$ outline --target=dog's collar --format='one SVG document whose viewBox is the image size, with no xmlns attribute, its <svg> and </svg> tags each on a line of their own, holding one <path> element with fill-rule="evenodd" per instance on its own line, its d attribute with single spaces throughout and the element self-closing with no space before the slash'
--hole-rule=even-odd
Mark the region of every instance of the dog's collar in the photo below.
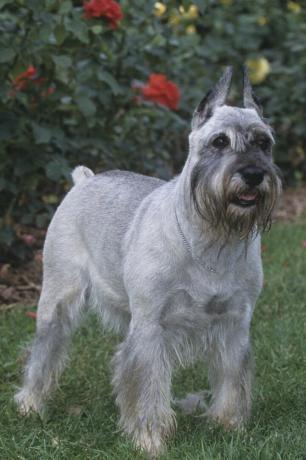
<svg viewBox="0 0 306 460">
<path fill-rule="evenodd" d="M 184 234 L 181 227 L 177 214 L 176 209 L 175 210 L 175 214 L 177 226 L 183 242 L 187 250 L 194 261 L 203 268 L 212 273 L 216 273 L 216 269 L 213 267 L 209 265 L 205 264 L 199 259 L 198 258 L 193 256 L 191 247 Z"/>
</svg>

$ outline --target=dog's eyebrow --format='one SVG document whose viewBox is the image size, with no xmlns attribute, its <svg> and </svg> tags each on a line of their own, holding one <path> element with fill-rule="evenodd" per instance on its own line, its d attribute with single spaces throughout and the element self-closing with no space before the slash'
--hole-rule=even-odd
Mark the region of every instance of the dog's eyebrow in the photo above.
<svg viewBox="0 0 306 460">
<path fill-rule="evenodd" d="M 240 129 L 228 127 L 225 130 L 226 135 L 229 137 L 232 149 L 239 152 L 244 151 L 246 146 L 245 137 Z"/>
<path fill-rule="evenodd" d="M 262 126 L 257 124 L 255 125 L 251 125 L 248 129 L 248 139 L 253 138 L 260 136 L 265 136 L 269 138 L 272 142 L 274 144 L 275 142 L 272 131 L 270 128 L 266 129 Z"/>
<path fill-rule="evenodd" d="M 273 135 L 272 133 L 272 129 L 269 125 L 265 125 L 257 123 L 253 123 L 247 127 L 248 132 L 252 131 L 253 132 L 257 132 L 271 136 Z"/>
</svg>

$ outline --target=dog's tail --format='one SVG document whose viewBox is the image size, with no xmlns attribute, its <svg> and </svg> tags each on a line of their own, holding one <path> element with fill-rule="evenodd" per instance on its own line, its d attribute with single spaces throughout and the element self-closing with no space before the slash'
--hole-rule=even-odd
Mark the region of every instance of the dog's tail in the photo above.
<svg viewBox="0 0 306 460">
<path fill-rule="evenodd" d="M 94 176 L 94 174 L 92 170 L 84 166 L 77 166 L 72 172 L 72 178 L 75 185 L 78 184 L 82 183 L 85 180 L 93 176 Z"/>
</svg>

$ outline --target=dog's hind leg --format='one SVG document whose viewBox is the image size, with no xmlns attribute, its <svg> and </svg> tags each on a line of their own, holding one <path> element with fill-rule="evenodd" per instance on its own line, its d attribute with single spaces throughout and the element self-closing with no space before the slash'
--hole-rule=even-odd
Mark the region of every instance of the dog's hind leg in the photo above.
<svg viewBox="0 0 306 460">
<path fill-rule="evenodd" d="M 24 372 L 23 386 L 15 396 L 15 400 L 21 413 L 26 414 L 31 411 L 42 413 L 43 404 L 52 389 L 63 369 L 67 358 L 67 349 L 72 331 L 76 328 L 85 305 L 87 290 L 84 278 L 75 271 L 73 276 L 69 270 L 64 272 L 52 270 L 44 275 L 44 282 L 37 313 L 37 324 L 36 335 Z"/>
</svg>

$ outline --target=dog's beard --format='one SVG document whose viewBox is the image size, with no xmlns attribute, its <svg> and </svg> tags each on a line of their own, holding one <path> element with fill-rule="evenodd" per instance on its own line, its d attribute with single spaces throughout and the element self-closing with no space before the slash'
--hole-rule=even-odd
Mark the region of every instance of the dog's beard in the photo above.
<svg viewBox="0 0 306 460">
<path fill-rule="evenodd" d="M 196 166 L 192 172 L 191 179 L 191 200 L 195 210 L 200 217 L 207 224 L 217 239 L 227 239 L 232 235 L 237 235 L 241 239 L 246 239 L 262 231 L 270 229 L 273 209 L 274 209 L 278 200 L 281 190 L 281 183 L 279 170 L 273 163 L 267 172 L 263 183 L 256 188 L 257 197 L 254 205 L 247 207 L 242 207 L 235 203 L 235 198 L 242 194 L 249 193 L 248 187 L 240 181 L 235 181 L 232 173 L 228 174 L 226 170 L 223 175 L 218 176 L 209 168 L 205 169 L 203 174 L 203 168 Z"/>
</svg>

